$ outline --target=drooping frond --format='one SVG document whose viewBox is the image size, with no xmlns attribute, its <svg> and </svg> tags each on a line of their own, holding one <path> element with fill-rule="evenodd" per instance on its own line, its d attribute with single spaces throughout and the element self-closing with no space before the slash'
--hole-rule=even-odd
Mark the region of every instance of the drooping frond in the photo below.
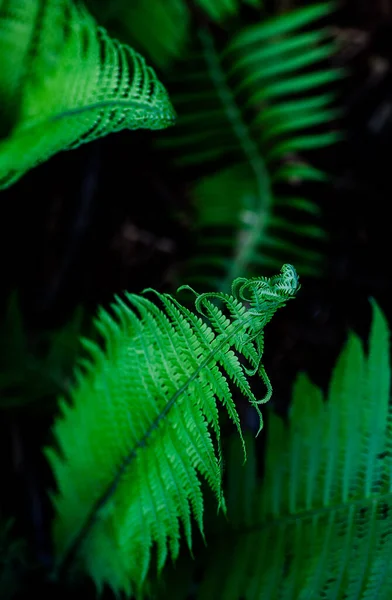
<svg viewBox="0 0 392 600">
<path fill-rule="evenodd" d="M 269 398 L 272 390 L 261 361 L 263 352 L 263 329 L 277 309 L 296 294 L 299 286 L 296 272 L 292 266 L 286 264 L 279 275 L 271 278 L 239 279 L 233 282 L 232 294 L 196 294 L 195 308 L 199 314 L 208 318 L 210 325 L 169 295 L 155 293 L 162 305 L 162 309 L 144 297 L 127 293 L 127 305 L 118 299 L 113 308 L 114 318 L 102 310 L 96 325 L 105 343 L 104 352 L 94 343 L 85 340 L 84 344 L 91 357 L 85 364 L 86 370 L 77 374 L 77 384 L 72 393 L 72 404 L 61 401 L 61 415 L 54 425 L 54 434 L 60 450 L 46 449 L 57 482 L 58 492 L 54 499 L 55 509 L 54 538 L 60 573 L 74 563 L 90 574 L 99 588 L 106 582 L 116 591 L 141 591 L 150 565 L 152 549 L 156 550 L 158 570 L 162 569 L 169 552 L 174 560 L 178 555 L 182 527 L 187 543 L 191 548 L 191 514 L 202 532 L 203 502 L 200 477 L 205 479 L 222 505 L 220 436 L 218 402 L 223 404 L 240 433 L 240 424 L 229 384 L 236 385 L 255 407 Z M 247 376 L 258 373 L 267 385 L 266 397 L 258 402 L 251 390 Z M 244 355 L 245 364 L 239 361 L 234 350 Z M 213 301 L 222 302 L 226 315 Z"/>
<path fill-rule="evenodd" d="M 322 398 L 321 391 L 302 374 L 296 382 L 288 425 L 279 417 L 272 414 L 269 420 L 263 480 L 258 481 L 254 456 L 254 442 L 249 438 L 247 445 L 250 461 L 241 475 L 238 458 L 239 447 L 234 439 L 235 450 L 227 466 L 229 481 L 227 497 L 227 513 L 229 524 L 222 522 L 222 528 L 206 559 L 206 571 L 198 592 L 199 599 L 246 600 L 282 600 L 288 598 L 299 600 L 388 600 L 392 594 L 392 572 L 390 566 L 392 547 L 392 409 L 390 405 L 390 390 L 389 333 L 386 319 L 373 301 L 373 320 L 367 357 L 358 337 L 351 333 L 334 369 L 326 402 Z"/>
<path fill-rule="evenodd" d="M 0 103 L 1 107 L 0 150 L 0 188 L 7 187 L 18 179 L 30 168 L 61 150 L 72 148 L 118 130 L 144 128 L 159 129 L 170 125 L 174 119 L 174 112 L 165 89 L 154 72 L 134 50 L 110 38 L 104 29 L 98 27 L 93 19 L 81 5 L 68 0 L 0 0 Z"/>
<path fill-rule="evenodd" d="M 128 43 L 134 44 L 158 66 L 162 68 L 169 67 L 173 60 L 181 57 L 186 50 L 193 33 L 192 22 L 192 13 L 188 0 L 134 0 L 130 2 L 126 0 L 88 0 L 87 3 L 100 22 L 107 26 Z M 195 5 L 199 11 L 213 22 L 222 23 L 238 15 L 240 8 L 242 4 L 259 8 L 261 4 L 261 0 L 195 0 Z"/>
<path fill-rule="evenodd" d="M 323 235 L 312 213 L 314 205 L 281 189 L 294 181 L 322 180 L 326 176 L 303 161 L 300 153 L 322 147 L 337 140 L 339 135 L 328 129 L 328 124 L 339 114 L 332 104 L 331 84 L 343 74 L 326 64 L 336 48 L 328 29 L 316 27 L 315 23 L 333 9 L 330 2 L 309 6 L 240 30 L 220 52 L 209 29 L 200 29 L 200 47 L 173 73 L 171 98 L 178 113 L 177 127 L 161 137 L 157 144 L 171 154 L 174 165 L 193 168 L 198 181 L 192 193 L 196 210 L 196 220 L 201 247 L 194 271 L 206 273 L 211 262 L 211 247 L 215 252 L 218 274 L 209 280 L 216 286 L 218 278 L 224 290 L 228 281 L 240 274 L 255 273 L 260 267 L 273 266 L 289 257 L 298 264 L 299 272 L 315 274 L 320 268 L 320 253 L 305 250 L 302 243 Z M 217 227 L 206 207 L 212 205 L 222 213 L 231 213 L 224 219 L 236 224 L 235 232 Z M 304 222 L 297 238 L 290 239 L 293 217 Z M 227 258 L 232 266 L 229 272 L 218 271 Z M 218 191 L 222 185 L 225 193 Z M 233 239 L 228 249 L 227 241 Z"/>
</svg>

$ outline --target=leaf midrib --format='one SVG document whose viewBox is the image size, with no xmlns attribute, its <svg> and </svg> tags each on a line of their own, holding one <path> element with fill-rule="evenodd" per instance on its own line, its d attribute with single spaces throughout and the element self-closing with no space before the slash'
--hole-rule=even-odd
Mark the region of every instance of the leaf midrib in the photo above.
<svg viewBox="0 0 392 600">
<path fill-rule="evenodd" d="M 155 112 L 158 114 L 162 113 L 162 107 L 152 105 L 148 102 L 142 102 L 139 100 L 113 100 L 111 101 L 105 101 L 89 104 L 84 106 L 67 109 L 59 113 L 53 115 L 49 115 L 44 119 L 32 119 L 25 124 L 18 131 L 22 133 L 28 132 L 32 129 L 44 126 L 50 123 L 54 122 L 91 111 L 108 108 L 120 108 L 141 109 L 145 111 Z M 173 121 L 174 119 L 174 111 L 173 113 Z"/>
<path fill-rule="evenodd" d="M 217 53 L 215 49 L 213 39 L 207 28 L 203 28 L 198 31 L 203 50 L 204 56 L 208 72 L 222 104 L 230 124 L 251 169 L 254 175 L 259 203 L 257 216 L 251 228 L 247 228 L 239 250 L 234 256 L 230 269 L 219 287 L 222 292 L 229 288 L 229 283 L 237 277 L 243 275 L 250 261 L 258 242 L 263 236 L 263 232 L 266 228 L 272 204 L 272 192 L 268 170 L 255 142 L 252 138 L 249 127 L 242 117 L 241 111 L 227 82 Z"/>
<path fill-rule="evenodd" d="M 286 513 L 277 517 L 267 516 L 267 520 L 248 526 L 243 523 L 237 525 L 231 530 L 239 535 L 251 534 L 256 531 L 260 531 L 277 527 L 283 528 L 300 520 L 304 521 L 313 519 L 315 517 L 320 517 L 335 512 L 344 511 L 348 511 L 352 508 L 366 508 L 366 506 L 372 506 L 390 502 L 392 505 L 392 490 L 381 494 L 373 494 L 367 497 L 353 498 L 348 501 L 328 505 L 300 511 L 290 514 Z"/>
</svg>

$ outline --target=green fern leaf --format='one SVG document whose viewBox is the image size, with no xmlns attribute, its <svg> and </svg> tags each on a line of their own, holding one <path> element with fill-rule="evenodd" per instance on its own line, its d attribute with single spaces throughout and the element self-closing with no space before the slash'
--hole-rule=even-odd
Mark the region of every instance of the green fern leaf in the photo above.
<svg viewBox="0 0 392 600">
<path fill-rule="evenodd" d="M 100 22 L 106 26 L 123 40 L 134 45 L 150 58 L 153 63 L 161 68 L 168 68 L 174 60 L 183 56 L 189 46 L 193 31 L 192 24 L 192 17 L 187 0 L 134 0 L 130 2 L 126 0 L 88 0 L 87 4 Z M 196 0 L 195 4 L 211 21 L 221 24 L 228 19 L 238 16 L 242 3 L 259 9 L 261 0 Z"/>
<path fill-rule="evenodd" d="M 74 4 L 67 0 L 0 0 L 0 102 L 2 106 L 0 137 L 0 189 L 9 186 L 36 164 L 45 160 L 60 150 L 69 149 L 124 128 L 134 129 L 141 128 L 159 129 L 170 125 L 174 118 L 174 112 L 165 89 L 140 55 L 130 48 L 110 38 L 104 29 L 97 27 L 93 19 L 80 4 Z"/>
<path fill-rule="evenodd" d="M 308 224 L 308 215 L 301 215 L 300 206 L 281 193 L 282 186 L 297 181 L 321 180 L 326 177 L 316 169 L 309 167 L 301 157 L 302 152 L 331 144 L 340 137 L 334 132 L 325 132 L 320 129 L 340 114 L 332 105 L 334 95 L 325 88 L 343 75 L 339 69 L 317 67 L 332 56 L 335 45 L 326 29 L 309 29 L 317 20 L 331 12 L 332 4 L 326 3 L 303 8 L 240 30 L 222 51 L 218 51 L 213 35 L 206 29 L 200 30 L 200 47 L 174 72 L 172 80 L 172 99 L 178 113 L 178 127 L 157 141 L 158 146 L 169 152 L 175 165 L 193 169 L 197 183 L 193 186 L 192 197 L 196 209 L 197 239 L 202 240 L 197 264 L 193 264 L 188 279 L 199 282 L 199 273 L 210 273 L 208 266 L 213 248 L 219 264 L 210 280 L 212 286 L 225 290 L 229 281 L 241 274 L 252 274 L 262 267 L 275 267 L 277 262 L 297 262 L 299 273 L 314 274 L 320 272 L 321 254 L 304 248 L 304 241 L 312 245 L 315 231 L 323 237 L 315 221 L 309 222 L 311 227 L 300 232 L 292 242 L 287 234 L 295 217 Z M 231 212 L 221 226 L 236 225 L 234 235 L 207 218 L 213 204 L 220 213 Z M 235 240 L 229 248 L 216 236 Z M 225 192 L 218 192 L 220 185 Z M 207 243 L 210 251 L 204 251 Z M 225 250 L 219 253 L 219 245 Z"/>
<path fill-rule="evenodd" d="M 304 375 L 300 375 L 295 385 L 288 428 L 280 417 L 270 414 L 263 481 L 257 482 L 253 439 L 247 439 L 248 456 L 252 459 L 238 480 L 238 447 L 235 439 L 231 461 L 228 465 L 229 489 L 227 496 L 227 512 L 231 527 L 223 525 L 216 545 L 212 546 L 206 561 L 206 573 L 198 593 L 199 599 L 248 600 L 282 600 L 287 598 L 335 600 L 340 597 L 349 600 L 388 600 L 392 593 L 392 576 L 390 565 L 392 546 L 391 512 L 392 508 L 392 409 L 389 403 L 390 393 L 389 331 L 385 317 L 373 301 L 373 320 L 367 357 L 358 337 L 351 333 L 333 372 L 327 402 L 323 403 L 322 392 Z"/>
<path fill-rule="evenodd" d="M 227 289 L 231 280 L 242 273 L 264 269 L 276 270 L 281 262 L 279 257 L 281 253 L 289 255 L 300 264 L 302 275 L 316 275 L 320 260 L 320 254 L 315 250 L 303 247 L 303 240 L 325 240 L 326 236 L 324 230 L 316 224 L 319 217 L 315 204 L 291 197 L 275 196 L 267 208 L 266 197 L 261 204 L 255 180 L 250 177 L 247 168 L 241 165 L 219 171 L 216 175 L 203 179 L 195 185 L 192 191 L 192 197 L 198 210 L 197 220 L 199 235 L 196 257 L 191 259 L 188 266 L 187 279 L 209 286 L 213 284 L 221 290 Z M 297 225 L 293 228 L 292 221 L 278 214 L 281 208 L 292 215 L 299 211 L 310 213 L 311 219 L 310 224 Z M 291 243 L 287 234 L 291 235 Z"/>
<path fill-rule="evenodd" d="M 136 0 L 130 2 L 126 0 L 88 0 L 87 4 L 100 23 L 101 23 L 122 40 L 133 45 L 151 60 L 154 65 L 161 68 L 167 68 L 174 59 L 180 56 L 186 50 L 191 31 L 191 17 L 188 5 L 184 0 Z"/>
<path fill-rule="evenodd" d="M 128 306 L 119 300 L 113 307 L 115 319 L 102 310 L 96 325 L 107 347 L 103 352 L 96 344 L 85 340 L 84 345 L 92 356 L 86 372 L 77 374 L 77 384 L 72 393 L 72 405 L 61 401 L 61 414 L 53 430 L 61 451 L 46 450 L 60 490 L 54 498 L 55 510 L 54 539 L 61 572 L 77 557 L 100 589 L 107 582 L 115 591 L 140 592 L 150 567 L 152 546 L 156 548 L 158 571 L 162 569 L 169 552 L 174 560 L 178 556 L 182 526 L 188 545 L 191 549 L 191 513 L 202 531 L 203 501 L 199 477 L 206 479 L 222 507 L 220 434 L 217 401 L 222 403 L 241 435 L 239 419 L 233 400 L 228 379 L 256 406 L 270 397 L 272 389 L 261 361 L 263 352 L 263 329 L 278 308 L 295 295 L 298 288 L 298 278 L 293 267 L 285 265 L 280 275 L 271 278 L 239 279 L 233 283 L 232 294 L 197 294 L 195 305 L 198 312 L 208 317 L 211 326 L 172 297 L 154 292 L 163 305 L 163 311 L 146 298 L 127 293 Z M 247 375 L 259 373 L 267 386 L 266 398 L 258 402 L 251 390 Z M 234 350 L 241 353 L 250 365 L 251 370 L 239 362 Z M 214 299 L 226 305 L 228 317 L 213 303 Z M 215 449 L 211 429 L 216 440 Z"/>
<path fill-rule="evenodd" d="M 214 21 L 220 23 L 229 18 L 238 15 L 241 5 L 244 4 L 256 8 L 260 8 L 262 4 L 261 0 L 196 0 L 199 7 Z"/>
</svg>

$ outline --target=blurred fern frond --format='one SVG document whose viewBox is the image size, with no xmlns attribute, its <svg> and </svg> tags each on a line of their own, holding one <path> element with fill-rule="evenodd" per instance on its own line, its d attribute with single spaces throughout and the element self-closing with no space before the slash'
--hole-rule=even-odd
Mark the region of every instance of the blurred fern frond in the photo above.
<svg viewBox="0 0 392 600">
<path fill-rule="evenodd" d="M 4 317 L 0 325 L 0 410 L 35 405 L 35 409 L 42 409 L 48 399 L 52 403 L 60 392 L 66 394 L 71 384 L 71 378 L 74 362 L 79 350 L 79 341 L 85 317 L 82 307 L 78 308 L 68 322 L 61 327 L 51 332 L 29 335 L 23 319 L 20 303 L 15 292 L 9 297 Z"/>
<path fill-rule="evenodd" d="M 238 445 L 234 439 L 228 463 L 227 517 L 230 523 L 220 521 L 220 527 L 206 557 L 204 576 L 196 596 L 201 599 L 244 600 L 282 600 L 286 598 L 335 600 L 340 597 L 349 600 L 388 600 L 392 594 L 392 572 L 390 568 L 392 545 L 392 408 L 389 402 L 391 382 L 389 330 L 386 320 L 378 306 L 373 302 L 373 319 L 367 357 L 359 337 L 351 333 L 334 369 L 325 403 L 321 391 L 302 373 L 295 384 L 288 425 L 278 416 L 271 413 L 268 421 L 264 478 L 258 481 L 254 439 L 247 438 L 248 462 L 243 470 L 238 459 Z"/>
<path fill-rule="evenodd" d="M 171 97 L 178 114 L 178 126 L 157 140 L 158 146 L 170 153 L 174 166 L 192 169 L 189 177 L 199 179 L 191 191 L 196 210 L 197 238 L 201 241 L 196 251 L 198 258 L 192 269 L 192 280 L 199 280 L 199 273 L 208 274 L 210 265 L 216 265 L 218 272 L 208 277 L 210 284 L 225 289 L 233 276 L 254 274 L 262 267 L 274 268 L 285 258 L 295 262 L 301 274 L 318 274 L 322 257 L 320 252 L 306 249 L 306 243 L 325 236 L 318 224 L 315 205 L 287 189 L 292 182 L 322 181 L 326 176 L 303 159 L 302 152 L 319 149 L 336 141 L 340 137 L 330 126 L 340 113 L 333 105 L 334 96 L 330 88 L 343 74 L 341 70 L 327 66 L 336 48 L 327 27 L 315 28 L 314 24 L 333 9 L 330 3 L 309 6 L 244 28 L 220 51 L 212 34 L 206 27 L 199 30 L 199 49 L 185 59 L 173 73 Z M 224 215 L 222 225 L 215 217 L 218 213 Z"/>
<path fill-rule="evenodd" d="M 189 42 L 191 27 L 191 16 L 187 3 L 183 0 L 137 0 L 130 2 L 126 0 L 113 0 L 109 3 L 105 0 L 87 0 L 87 4 L 100 23 L 101 23 L 122 40 L 133 45 L 150 59 L 156 67 L 164 68 L 168 67 L 172 61 L 184 52 Z"/>
<path fill-rule="evenodd" d="M 61 150 L 70 149 L 115 131 L 141 128 L 160 129 L 174 123 L 174 112 L 165 89 L 153 70 L 146 65 L 144 58 L 129 47 L 110 38 L 105 30 L 98 26 L 84 7 L 69 0 L 0 0 L 0 189 L 8 186 L 16 181 L 29 169 Z"/>
<path fill-rule="evenodd" d="M 170 67 L 174 60 L 180 58 L 189 46 L 193 35 L 193 12 L 190 8 L 192 4 L 186 0 L 134 0 L 130 2 L 126 0 L 87 0 L 87 4 L 100 22 L 107 27 L 127 43 L 133 44 L 152 60 L 155 66 L 165 69 Z M 195 0 L 195 8 L 212 22 L 220 24 L 239 15 L 241 5 L 247 5 L 259 9 L 262 4 L 261 0 Z"/>
</svg>

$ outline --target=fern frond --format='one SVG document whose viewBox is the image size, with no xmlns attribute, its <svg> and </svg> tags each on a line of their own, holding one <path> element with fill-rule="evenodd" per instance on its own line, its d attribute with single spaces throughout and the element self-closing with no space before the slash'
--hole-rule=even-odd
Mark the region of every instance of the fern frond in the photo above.
<svg viewBox="0 0 392 600">
<path fill-rule="evenodd" d="M 191 17 L 188 5 L 184 0 L 137 0 L 130 2 L 126 0 L 113 0 L 109 3 L 105 0 L 88 0 L 87 4 L 100 23 L 107 27 L 110 31 L 115 33 L 121 40 L 133 45 L 152 61 L 155 66 L 166 69 L 174 59 L 180 56 L 187 48 L 191 30 Z"/>
<path fill-rule="evenodd" d="M 155 292 L 162 309 L 144 297 L 127 294 L 128 306 L 118 299 L 113 308 L 114 318 L 102 310 L 96 325 L 105 343 L 105 351 L 85 339 L 84 344 L 91 356 L 85 372 L 77 374 L 77 384 L 72 393 L 72 404 L 61 401 L 61 414 L 53 429 L 60 450 L 46 449 L 58 486 L 58 494 L 53 498 L 56 509 L 54 537 L 60 572 L 78 558 L 84 570 L 92 576 L 99 589 L 106 582 L 117 592 L 123 590 L 129 593 L 141 590 L 150 566 L 152 547 L 156 549 L 158 572 L 163 568 L 169 552 L 174 560 L 178 556 L 182 526 L 187 543 L 191 549 L 191 513 L 202 532 L 203 504 L 200 476 L 206 480 L 222 506 L 220 433 L 217 401 L 222 403 L 241 435 L 239 420 L 228 380 L 245 395 L 256 408 L 270 397 L 271 386 L 262 364 L 263 344 L 263 329 L 278 308 L 295 295 L 299 287 L 296 272 L 292 266 L 286 264 L 278 276 L 251 280 L 239 279 L 233 283 L 232 294 L 196 294 L 195 306 L 198 313 L 207 317 L 211 324 L 184 307 L 173 297 Z M 248 376 L 257 372 L 267 384 L 267 396 L 261 401 L 256 399 L 249 386 Z M 251 368 L 241 364 L 234 351 L 241 353 Z M 227 315 L 213 303 L 219 300 L 227 310 Z"/>
<path fill-rule="evenodd" d="M 87 3 L 100 22 L 107 26 L 129 44 L 133 44 L 151 59 L 152 63 L 162 68 L 168 68 L 174 60 L 180 58 L 188 48 L 193 33 L 191 12 L 189 8 L 190 4 L 187 0 L 134 0 L 130 2 L 126 0 L 113 0 L 109 3 L 105 0 L 88 0 Z M 260 0 L 195 0 L 195 6 L 212 21 L 221 24 L 228 19 L 238 16 L 242 4 L 258 8 L 262 5 Z"/>
<path fill-rule="evenodd" d="M 0 102 L 3 106 L 0 143 L 0 188 L 8 187 L 29 169 L 61 150 L 70 149 L 115 131 L 141 128 L 160 129 L 173 123 L 174 113 L 166 91 L 154 72 L 134 50 L 110 38 L 105 30 L 99 27 L 83 7 L 68 0 L 0 0 Z"/>
<path fill-rule="evenodd" d="M 208 177 L 195 184 L 191 194 L 197 209 L 197 245 L 196 256 L 191 258 L 187 266 L 186 276 L 187 280 L 202 283 L 207 287 L 213 285 L 222 291 L 227 289 L 231 280 L 242 273 L 256 272 L 267 268 L 275 271 L 281 262 L 280 255 L 290 256 L 300 265 L 301 275 L 316 275 L 320 267 L 320 254 L 317 249 L 304 247 L 305 241 L 311 246 L 326 239 L 326 234 L 318 224 L 320 210 L 315 204 L 296 197 L 286 197 L 277 194 L 270 197 L 268 208 L 265 202 L 261 203 L 256 183 L 244 166 L 240 165 L 219 171 L 215 176 Z M 298 219 L 302 220 L 303 224 L 297 224 Z"/>
<path fill-rule="evenodd" d="M 339 69 L 317 66 L 332 56 L 335 46 L 326 28 L 308 30 L 320 18 L 332 10 L 330 2 L 311 6 L 244 28 L 219 52 L 214 39 L 207 29 L 200 30 L 200 48 L 193 53 L 173 75 L 172 99 L 179 116 L 177 128 L 158 140 L 158 146 L 170 152 L 175 165 L 194 168 L 199 182 L 193 189 L 192 195 L 196 209 L 197 237 L 208 244 L 213 224 L 205 218 L 205 206 L 213 204 L 222 212 L 231 211 L 230 221 L 237 224 L 237 235 L 229 253 L 216 251 L 217 261 L 223 256 L 231 259 L 232 270 L 224 274 L 223 290 L 232 277 L 256 272 L 259 267 L 272 266 L 288 257 L 298 265 L 299 272 L 314 273 L 320 270 L 320 253 L 307 253 L 300 240 L 289 241 L 287 234 L 293 223 L 292 214 L 285 215 L 281 207 L 288 207 L 307 223 L 307 216 L 301 216 L 301 205 L 281 193 L 282 184 L 289 184 L 297 178 L 301 182 L 323 179 L 323 174 L 303 162 L 300 153 L 322 147 L 337 140 L 336 132 L 326 132 L 321 129 L 339 114 L 332 104 L 333 96 L 327 87 L 343 75 Z M 301 237 L 311 242 L 316 231 L 320 233 L 316 223 L 311 221 Z M 224 186 L 225 194 L 216 192 L 220 185 Z M 209 251 L 204 262 L 208 273 Z M 204 261 L 204 253 L 200 251 L 200 260 Z M 218 232 L 219 237 L 225 236 L 225 232 Z M 197 270 L 204 271 L 198 263 Z"/>
<path fill-rule="evenodd" d="M 288 428 L 280 417 L 272 414 L 269 418 L 264 480 L 257 482 L 253 440 L 248 440 L 248 456 L 253 457 L 239 480 L 236 440 L 232 464 L 228 464 L 229 487 L 227 511 L 231 527 L 223 526 L 216 545 L 211 546 L 205 576 L 198 592 L 199 599 L 248 600 L 280 600 L 285 598 L 334 600 L 341 598 L 348 600 L 388 600 L 392 593 L 392 573 L 390 567 L 392 547 L 392 410 L 390 400 L 389 330 L 385 317 L 373 301 L 373 319 L 367 357 L 358 336 L 351 333 L 333 372 L 327 402 L 323 403 L 322 392 L 304 375 L 300 375 L 295 385 Z"/>
<path fill-rule="evenodd" d="M 261 0 L 196 0 L 197 5 L 214 21 L 218 23 L 222 23 L 225 20 L 238 14 L 240 10 L 241 4 L 247 5 L 255 8 L 259 8 L 263 5 Z"/>
</svg>

